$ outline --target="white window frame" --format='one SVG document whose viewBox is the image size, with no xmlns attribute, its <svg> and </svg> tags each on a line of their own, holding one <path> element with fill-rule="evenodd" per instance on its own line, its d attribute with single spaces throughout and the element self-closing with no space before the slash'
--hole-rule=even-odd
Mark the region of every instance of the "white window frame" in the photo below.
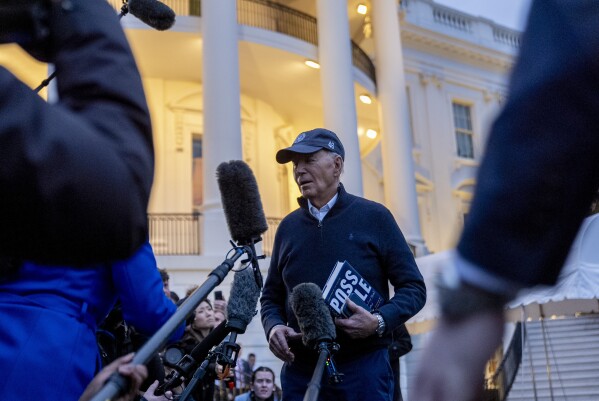
<svg viewBox="0 0 599 401">
<path fill-rule="evenodd" d="M 456 154 L 459 158 L 475 160 L 474 138 L 474 134 L 472 112 L 472 105 L 467 103 L 453 100 L 452 103 L 452 111 L 454 130 L 454 136 L 456 144 Z M 460 107 L 466 110 L 465 120 L 461 121 L 462 116 L 458 116 L 456 112 L 456 107 Z"/>
</svg>

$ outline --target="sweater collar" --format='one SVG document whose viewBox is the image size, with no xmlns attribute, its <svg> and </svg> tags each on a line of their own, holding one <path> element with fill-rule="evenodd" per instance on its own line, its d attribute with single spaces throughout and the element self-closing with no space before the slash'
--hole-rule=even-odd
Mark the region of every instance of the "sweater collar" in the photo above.
<svg viewBox="0 0 599 401">
<path fill-rule="evenodd" d="M 346 192 L 342 183 L 339 183 L 337 191 L 338 196 L 336 201 L 334 205 L 330 210 L 336 210 L 343 206 L 349 193 Z M 309 212 L 308 207 L 308 200 L 302 196 L 297 198 L 299 206 Z"/>
</svg>

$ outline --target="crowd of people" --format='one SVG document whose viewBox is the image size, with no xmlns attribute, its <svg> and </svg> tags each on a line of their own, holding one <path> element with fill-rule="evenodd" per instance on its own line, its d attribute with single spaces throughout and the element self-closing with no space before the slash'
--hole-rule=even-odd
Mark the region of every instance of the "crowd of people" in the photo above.
<svg viewBox="0 0 599 401">
<path fill-rule="evenodd" d="M 276 386 L 274 372 L 268 367 L 262 366 L 256 367 L 256 357 L 255 353 L 249 353 L 247 359 L 242 358 L 242 350 L 241 345 L 236 357 L 236 366 L 227 373 L 220 372 L 215 368 L 211 368 L 192 390 L 191 395 L 195 401 L 230 401 L 239 397 L 243 400 L 276 401 L 281 400 L 280 389 Z M 227 303 L 220 291 L 214 291 L 213 297 L 209 297 L 201 302 L 195 309 L 193 314 L 187 320 L 184 334 L 182 338 L 167 347 L 180 350 L 180 355 L 191 355 L 193 349 L 205 339 L 215 327 L 227 319 Z M 166 269 L 160 269 L 163 285 L 164 293 L 171 297 L 172 301 L 179 304 L 183 302 L 196 290 L 198 286 L 192 286 L 187 290 L 184 298 L 180 300 L 171 296 L 175 293 L 170 290 L 169 276 Z M 167 400 L 168 396 L 155 396 L 154 391 L 159 384 L 156 380 L 145 392 L 144 397 L 147 401 L 162 401 Z M 184 391 L 187 380 L 182 385 L 170 390 L 172 395 L 177 395 Z M 162 364 L 161 368 L 165 374 L 169 373 L 174 367 Z M 158 378 L 162 384 L 165 375 L 163 375 Z M 273 377 L 265 377 L 269 371 Z M 197 361 L 199 366 L 202 361 Z"/>
</svg>

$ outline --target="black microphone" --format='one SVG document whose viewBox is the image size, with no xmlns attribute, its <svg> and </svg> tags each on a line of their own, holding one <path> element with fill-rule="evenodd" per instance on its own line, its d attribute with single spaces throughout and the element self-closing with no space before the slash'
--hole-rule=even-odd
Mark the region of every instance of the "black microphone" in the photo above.
<svg viewBox="0 0 599 401">
<path fill-rule="evenodd" d="M 221 163 L 217 168 L 216 174 L 222 202 L 229 231 L 233 240 L 239 244 L 255 243 L 268 228 L 256 180 L 252 171 L 245 162 L 238 160 L 233 160 Z"/>
<path fill-rule="evenodd" d="M 294 287 L 290 296 L 290 303 L 303 335 L 302 340 L 305 345 L 316 350 L 318 354 L 318 360 L 304 396 L 303 401 L 314 401 L 318 399 L 322 376 L 326 367 L 330 383 L 337 384 L 343 381 L 343 374 L 338 372 L 332 355 L 340 348 L 334 341 L 336 334 L 336 329 L 328 308 L 322 296 L 322 292 L 319 286 L 313 283 L 302 283 Z"/>
<path fill-rule="evenodd" d="M 160 31 L 171 29 L 175 21 L 175 14 L 173 10 L 163 3 L 155 0 L 128 0 L 128 8 L 130 13 L 151 27 Z"/>
<path fill-rule="evenodd" d="M 290 298 L 291 308 L 296 316 L 303 335 L 302 340 L 305 345 L 311 348 L 317 348 L 320 343 L 325 342 L 332 342 L 336 336 L 336 329 L 328 308 L 322 296 L 322 292 L 319 286 L 313 283 L 300 283 L 292 291 Z"/>
<path fill-rule="evenodd" d="M 201 360 L 206 357 L 211 348 L 222 342 L 230 332 L 241 334 L 245 333 L 247 327 L 257 312 L 257 305 L 261 290 L 257 285 L 254 279 L 251 269 L 247 268 L 243 270 L 235 273 L 229 295 L 229 300 L 227 304 L 227 322 L 221 329 L 222 323 L 216 328 L 194 348 L 190 355 L 196 360 Z M 215 331 L 219 332 L 213 335 Z"/>
<path fill-rule="evenodd" d="M 251 269 L 247 268 L 235 274 L 231 288 L 229 301 L 227 305 L 227 326 L 233 331 L 239 334 L 243 334 L 257 311 L 257 305 L 261 290 L 257 285 L 254 279 Z"/>
<path fill-rule="evenodd" d="M 237 358 L 240 348 L 236 343 L 237 334 L 244 334 L 247 327 L 257 312 L 257 305 L 261 290 L 257 284 L 251 269 L 247 268 L 236 273 L 234 277 L 231 289 L 231 295 L 227 307 L 227 326 L 231 331 L 229 339 L 223 346 L 223 356 L 221 360 L 217 360 L 217 363 L 220 367 L 220 372 L 228 372 L 229 366 L 236 367 Z"/>
</svg>

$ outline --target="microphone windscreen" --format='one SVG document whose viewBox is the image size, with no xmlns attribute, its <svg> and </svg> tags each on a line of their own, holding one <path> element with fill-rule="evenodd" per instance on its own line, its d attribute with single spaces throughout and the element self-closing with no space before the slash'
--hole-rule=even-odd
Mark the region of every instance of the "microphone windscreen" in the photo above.
<svg viewBox="0 0 599 401">
<path fill-rule="evenodd" d="M 261 291 L 256 282 L 253 271 L 251 267 L 248 267 L 243 270 L 235 273 L 232 284 L 229 299 L 227 306 L 227 321 L 228 326 L 234 329 L 238 333 L 244 333 L 246 328 L 256 313 L 258 300 Z"/>
<path fill-rule="evenodd" d="M 223 162 L 217 168 L 216 175 L 226 220 L 232 239 L 239 244 L 248 244 L 262 235 L 268 228 L 262 205 L 257 183 L 253 173 L 249 166 L 245 162 L 238 160 L 234 160 L 227 162 Z"/>
<path fill-rule="evenodd" d="M 175 14 L 173 10 L 163 3 L 156 0 L 128 0 L 128 7 L 130 13 L 151 27 L 161 31 L 166 30 L 172 27 L 175 21 Z"/>
<path fill-rule="evenodd" d="M 322 296 L 322 292 L 319 286 L 313 283 L 302 283 L 293 288 L 290 298 L 291 307 L 298 321 L 301 330 L 303 334 L 303 342 L 306 346 L 315 347 L 321 342 L 326 341 L 333 341 L 336 336 L 336 328 L 328 308 Z"/>
</svg>

